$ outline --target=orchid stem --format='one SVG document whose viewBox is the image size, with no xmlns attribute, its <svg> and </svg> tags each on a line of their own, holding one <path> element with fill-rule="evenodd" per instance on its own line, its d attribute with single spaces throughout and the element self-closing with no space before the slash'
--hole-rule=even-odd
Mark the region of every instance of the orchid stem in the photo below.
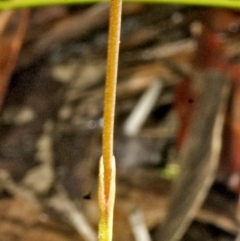
<svg viewBox="0 0 240 241">
<path fill-rule="evenodd" d="M 112 241 L 113 216 L 113 212 L 115 199 L 115 171 L 115 159 L 113 155 L 113 144 L 114 122 L 115 109 L 116 95 L 117 73 L 118 68 L 119 46 L 120 40 L 121 18 L 122 0 L 111 0 L 110 3 L 109 32 L 108 43 L 107 64 L 107 68 L 105 88 L 104 111 L 103 142 L 102 157 L 100 161 L 99 176 L 99 191 L 98 189 L 99 197 L 100 220 L 99 225 L 99 241 Z"/>
</svg>

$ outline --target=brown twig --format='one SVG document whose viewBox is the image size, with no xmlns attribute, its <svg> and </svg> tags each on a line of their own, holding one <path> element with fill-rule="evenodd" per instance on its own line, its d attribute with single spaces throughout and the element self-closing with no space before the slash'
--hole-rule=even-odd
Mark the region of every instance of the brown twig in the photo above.
<svg viewBox="0 0 240 241">
<path fill-rule="evenodd" d="M 10 48 L 10 52 L 9 57 L 6 63 L 5 67 L 0 75 L 0 81 L 1 85 L 0 92 L 0 108 L 1 110 L 3 104 L 6 93 L 11 75 L 15 67 L 22 44 L 26 32 L 30 11 L 27 9 L 25 9 L 21 11 L 21 20 L 17 30 L 15 36 L 12 41 Z"/>
</svg>

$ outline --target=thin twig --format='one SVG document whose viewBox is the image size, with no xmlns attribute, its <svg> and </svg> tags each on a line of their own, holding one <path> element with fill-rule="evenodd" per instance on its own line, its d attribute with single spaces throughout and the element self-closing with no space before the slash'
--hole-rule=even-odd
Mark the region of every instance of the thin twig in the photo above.
<svg viewBox="0 0 240 241">
<path fill-rule="evenodd" d="M 67 217 L 67 218 L 71 224 L 78 232 L 83 238 L 86 241 L 95 241 L 97 240 L 97 236 L 95 232 L 88 222 L 84 215 L 68 197 L 63 188 L 59 187 L 57 187 L 57 194 L 55 195 L 51 198 L 46 201 L 47 205 L 50 206 Z"/>
<path fill-rule="evenodd" d="M 146 224 L 144 220 L 144 216 L 142 212 L 139 210 L 134 210 L 130 215 L 129 217 L 130 223 L 132 227 L 133 233 L 136 241 L 151 241 L 151 238 L 147 228 Z"/>
<path fill-rule="evenodd" d="M 124 124 L 123 130 L 125 135 L 130 136 L 136 136 L 139 132 L 156 103 L 156 101 L 163 87 L 163 83 L 157 80 L 153 82 L 142 96 L 137 104 L 129 116 Z"/>
</svg>

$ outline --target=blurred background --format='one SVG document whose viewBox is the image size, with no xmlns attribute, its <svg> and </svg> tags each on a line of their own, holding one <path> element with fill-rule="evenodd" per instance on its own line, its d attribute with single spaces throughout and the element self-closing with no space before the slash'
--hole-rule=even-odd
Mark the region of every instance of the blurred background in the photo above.
<svg viewBox="0 0 240 241">
<path fill-rule="evenodd" d="M 240 50 L 240 17 L 239 12 L 231 10 L 155 4 L 123 3 L 123 10 L 115 124 L 115 154 L 117 162 L 117 192 L 114 222 L 114 241 L 159 241 L 238 240 L 240 211 L 238 205 L 240 162 L 240 70 L 238 66 Z M 103 120 L 103 99 L 107 45 L 109 5 L 101 3 L 72 6 L 54 6 L 29 9 L 0 11 L 0 212 L 0 241 L 36 241 L 41 240 L 50 241 L 93 241 L 97 239 L 98 212 L 97 195 L 98 162 L 101 155 L 101 136 Z"/>
</svg>

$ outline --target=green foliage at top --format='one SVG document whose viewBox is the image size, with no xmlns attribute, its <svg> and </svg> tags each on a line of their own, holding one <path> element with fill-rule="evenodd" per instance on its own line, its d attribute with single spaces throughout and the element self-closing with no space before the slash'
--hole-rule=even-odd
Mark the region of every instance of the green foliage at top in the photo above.
<svg viewBox="0 0 240 241">
<path fill-rule="evenodd" d="M 83 4 L 101 2 L 109 2 L 109 0 L 0 0 L 0 9 L 16 8 L 37 7 L 51 5 L 57 5 L 78 4 Z M 238 0 L 124 0 L 124 2 L 134 2 L 145 3 L 166 4 L 176 4 L 189 5 L 215 7 L 231 8 L 236 9 L 240 9 L 240 1 Z"/>
</svg>

